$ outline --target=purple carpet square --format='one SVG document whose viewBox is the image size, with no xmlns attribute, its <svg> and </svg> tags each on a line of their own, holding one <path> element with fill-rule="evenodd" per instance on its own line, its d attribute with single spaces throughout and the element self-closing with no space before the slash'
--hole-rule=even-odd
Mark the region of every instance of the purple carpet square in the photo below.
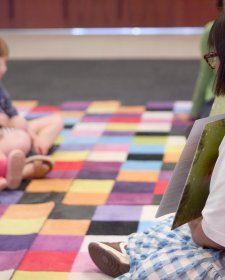
<svg viewBox="0 0 225 280">
<path fill-rule="evenodd" d="M 99 171 L 105 172 L 106 171 L 119 171 L 122 164 L 121 162 L 100 162 L 86 161 L 84 164 L 83 168 L 84 170 Z"/>
<path fill-rule="evenodd" d="M 94 144 L 76 144 L 70 143 L 66 143 L 61 145 L 60 145 L 58 149 L 56 150 L 59 151 L 83 151 L 92 149 L 93 145 Z"/>
<path fill-rule="evenodd" d="M 140 219 L 142 208 L 142 206 L 120 206 L 116 205 L 110 206 L 112 205 L 108 205 L 104 206 L 98 206 L 93 217 L 92 216 L 92 220 L 101 221 L 136 221 Z"/>
<path fill-rule="evenodd" d="M 152 194 L 150 194 L 146 195 L 146 193 L 111 193 L 108 199 L 107 204 L 110 205 L 144 205 L 150 205 L 152 201 Z"/>
<path fill-rule="evenodd" d="M 1 204 L 3 205 L 0 204 L 0 217 L 1 217 L 9 206 L 10 205 L 5 205 Z"/>
<path fill-rule="evenodd" d="M 136 132 L 124 131 L 125 132 L 121 131 L 104 131 L 102 135 L 105 136 L 133 136 L 135 133 Z"/>
<path fill-rule="evenodd" d="M 61 110 L 84 110 L 88 108 L 91 103 L 90 101 L 83 101 L 85 102 L 81 101 L 82 102 L 67 101 L 69 102 L 64 102 L 60 107 Z"/>
<path fill-rule="evenodd" d="M 77 177 L 77 179 L 89 179 L 110 180 L 114 180 L 117 176 L 118 172 L 116 171 L 103 171 L 105 172 L 99 171 L 82 170 L 81 170 Z"/>
<path fill-rule="evenodd" d="M 79 172 L 79 170 L 52 170 L 51 172 L 47 174 L 46 178 L 53 179 L 75 179 L 77 176 Z"/>
<path fill-rule="evenodd" d="M 86 122 L 91 123 L 91 122 L 104 123 L 108 122 L 111 118 L 111 115 L 104 115 L 100 114 L 102 115 L 86 115 L 82 118 L 82 122 Z"/>
<path fill-rule="evenodd" d="M 8 270 L 12 269 L 16 269 L 19 264 L 23 258 L 27 250 L 21 250 L 17 251 L 8 251 L 0 252 L 0 271 Z"/>
<path fill-rule="evenodd" d="M 28 249 L 33 241 L 36 235 L 37 234 L 30 234 L 28 235 L 0 235 L 0 251 L 16 251 L 21 250 Z"/>
<path fill-rule="evenodd" d="M 150 183 L 134 182 L 116 182 L 113 188 L 112 192 L 127 193 L 152 193 L 154 190 L 155 185 L 154 183 Z"/>
<path fill-rule="evenodd" d="M 113 115 L 113 118 L 121 118 L 125 117 L 128 118 L 126 117 L 133 118 L 137 118 L 141 117 L 141 114 L 137 113 L 117 113 Z"/>
<path fill-rule="evenodd" d="M 168 171 L 170 170 L 166 171 L 168 170 L 164 171 L 163 169 L 160 173 L 158 180 L 162 180 L 160 181 L 164 180 L 169 181 L 171 178 L 173 171 Z"/>
<path fill-rule="evenodd" d="M 61 236 L 53 235 L 38 235 L 31 247 L 31 250 L 46 251 L 73 251 L 78 252 L 83 241 L 84 236 L 80 236 L 60 235 Z"/>
<path fill-rule="evenodd" d="M 162 101 L 158 102 L 151 102 L 147 103 L 147 104 L 146 108 L 149 109 L 159 110 L 164 109 L 172 110 L 174 105 L 175 104 L 171 101 L 165 101 L 161 102 Z"/>
<path fill-rule="evenodd" d="M 3 191 L 1 192 L 0 193 L 0 204 L 14 204 L 18 202 L 21 198 L 23 194 L 23 192 L 21 191 Z"/>
</svg>

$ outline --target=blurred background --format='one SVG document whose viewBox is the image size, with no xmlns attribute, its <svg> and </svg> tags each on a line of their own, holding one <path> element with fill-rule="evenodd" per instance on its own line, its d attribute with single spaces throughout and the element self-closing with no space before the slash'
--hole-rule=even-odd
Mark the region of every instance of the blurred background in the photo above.
<svg viewBox="0 0 225 280">
<path fill-rule="evenodd" d="M 144 104 L 150 100 L 190 100 L 192 95 L 199 66 L 200 50 L 200 38 L 205 24 L 217 17 L 219 13 L 213 0 L 50 0 L 0 0 L 0 35 L 6 39 L 11 49 L 8 74 L 4 77 L 4 82 L 11 93 L 12 97 L 18 99 L 37 99 L 44 104 L 58 104 L 66 100 L 77 100 L 118 99 L 127 104 Z"/>
</svg>

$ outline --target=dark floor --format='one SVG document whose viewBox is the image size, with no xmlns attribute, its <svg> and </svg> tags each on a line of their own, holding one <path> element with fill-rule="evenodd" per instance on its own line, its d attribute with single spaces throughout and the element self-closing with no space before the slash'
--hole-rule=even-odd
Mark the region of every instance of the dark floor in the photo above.
<svg viewBox="0 0 225 280">
<path fill-rule="evenodd" d="M 123 104 L 144 104 L 150 100 L 187 100 L 191 99 L 192 94 L 199 66 L 198 60 L 75 60 L 67 61 L 63 60 L 53 61 L 45 61 L 9 61 L 9 70 L 3 81 L 5 85 L 8 89 L 13 99 L 37 99 L 42 104 L 51 104 L 56 105 L 64 101 L 73 100 L 99 100 L 116 99 L 121 100 Z"/>
</svg>

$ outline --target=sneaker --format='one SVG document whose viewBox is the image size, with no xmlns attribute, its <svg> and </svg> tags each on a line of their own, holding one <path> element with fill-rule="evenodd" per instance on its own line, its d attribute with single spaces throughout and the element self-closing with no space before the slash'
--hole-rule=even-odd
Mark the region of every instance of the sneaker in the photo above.
<svg viewBox="0 0 225 280">
<path fill-rule="evenodd" d="M 125 273 L 129 272 L 130 266 L 129 257 L 122 251 L 121 246 L 121 242 L 114 243 L 96 242 L 91 242 L 88 248 L 90 256 L 93 261 L 100 270 L 106 274 L 114 278 L 119 276 Z"/>
</svg>

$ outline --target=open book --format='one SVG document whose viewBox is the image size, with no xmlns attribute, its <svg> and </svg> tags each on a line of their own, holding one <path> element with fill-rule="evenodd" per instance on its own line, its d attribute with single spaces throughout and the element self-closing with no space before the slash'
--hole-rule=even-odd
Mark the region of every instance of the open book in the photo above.
<svg viewBox="0 0 225 280">
<path fill-rule="evenodd" d="M 209 192 L 210 179 L 216 161 L 218 156 L 218 150 L 221 142 L 225 134 L 225 114 L 221 115 L 217 115 L 197 120 L 194 124 L 185 146 L 178 162 L 173 172 L 173 174 L 166 191 L 163 197 L 156 215 L 158 217 L 171 213 L 176 213 L 172 226 L 173 229 L 201 216 L 202 209 L 204 208 Z"/>
</svg>

